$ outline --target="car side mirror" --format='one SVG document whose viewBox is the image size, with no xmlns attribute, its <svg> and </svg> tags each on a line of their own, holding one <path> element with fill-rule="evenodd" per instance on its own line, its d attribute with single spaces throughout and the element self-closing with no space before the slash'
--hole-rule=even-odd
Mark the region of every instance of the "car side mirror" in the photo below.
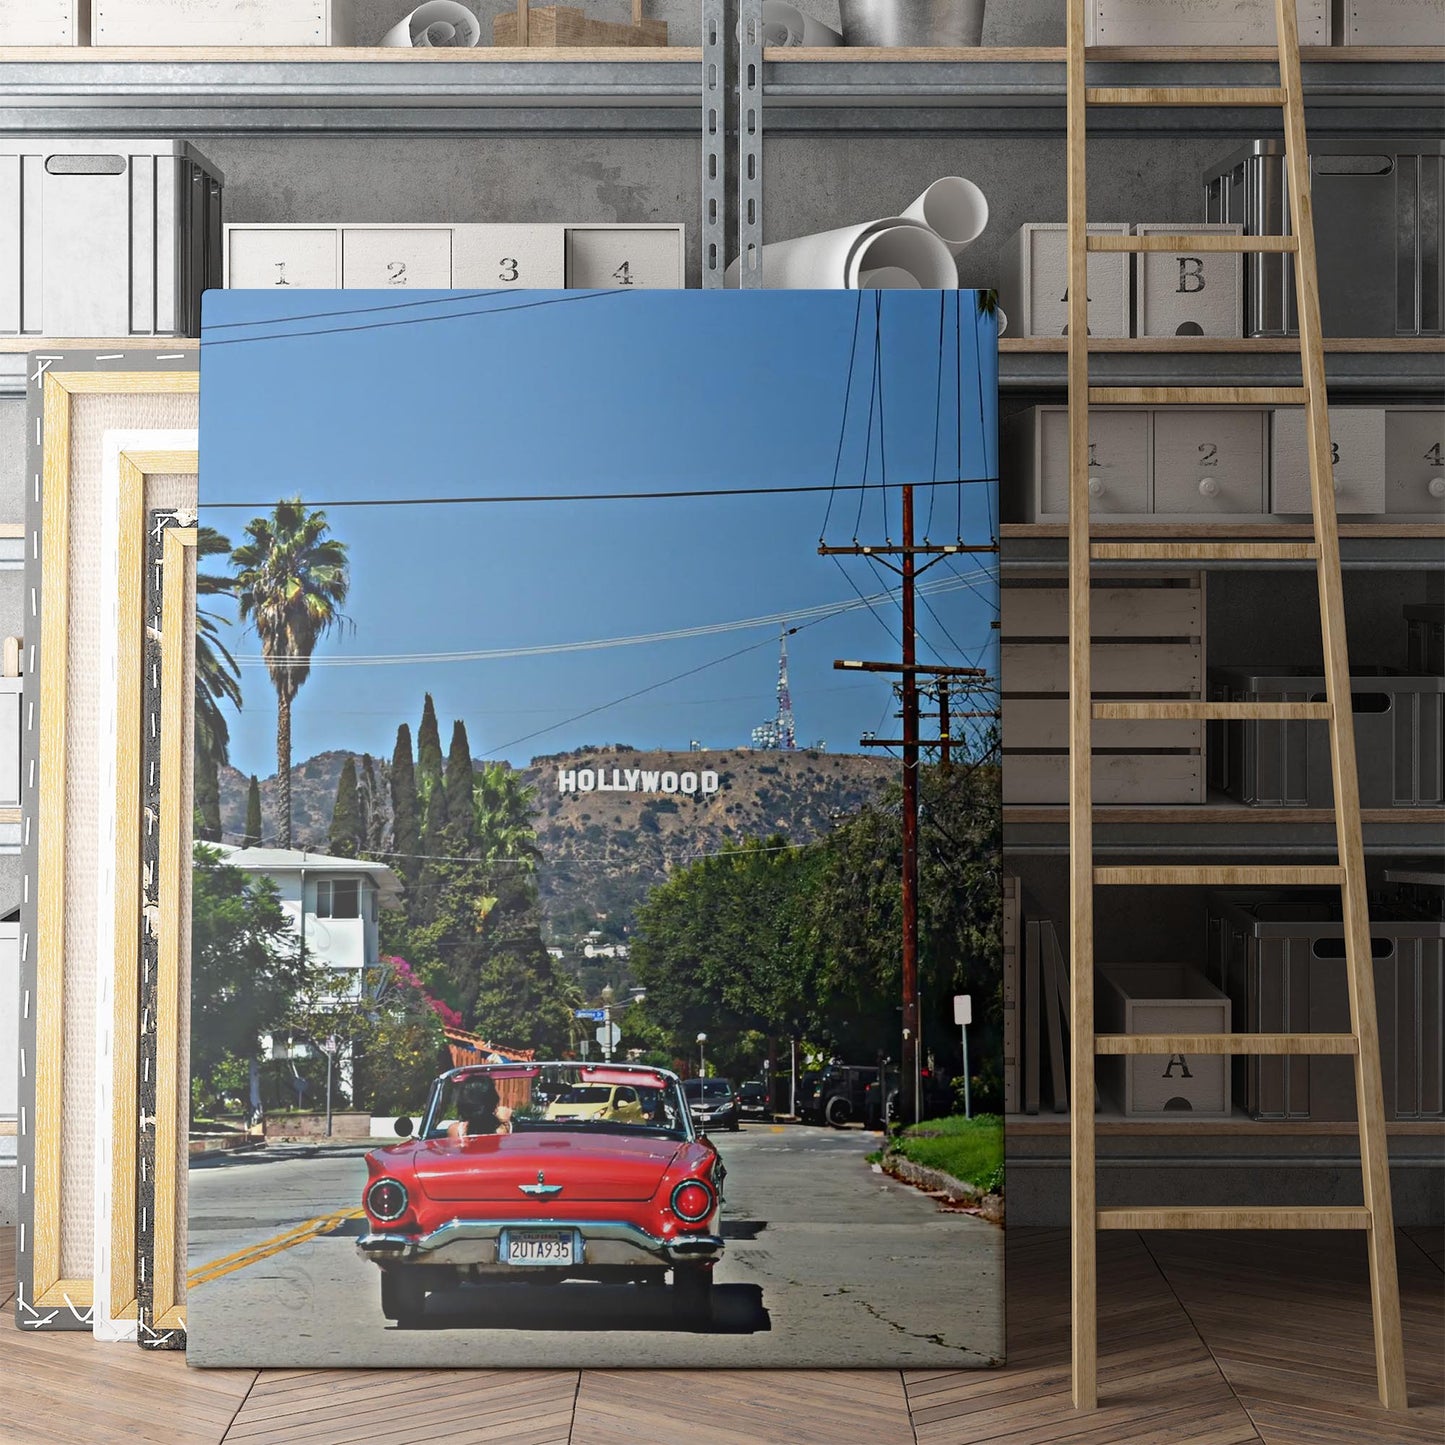
<svg viewBox="0 0 1445 1445">
<path fill-rule="evenodd" d="M 415 1128 L 414 1121 L 408 1117 L 399 1117 L 395 1122 L 395 1132 L 401 1138 L 407 1138 L 413 1135 Z"/>
</svg>

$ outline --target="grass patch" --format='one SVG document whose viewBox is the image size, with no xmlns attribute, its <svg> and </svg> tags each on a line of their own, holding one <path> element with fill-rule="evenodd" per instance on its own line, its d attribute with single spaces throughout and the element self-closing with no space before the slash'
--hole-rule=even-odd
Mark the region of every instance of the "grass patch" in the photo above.
<svg viewBox="0 0 1445 1445">
<path fill-rule="evenodd" d="M 999 1115 L 980 1115 L 970 1119 L 958 1116 L 928 1121 L 909 1128 L 896 1143 L 895 1150 L 914 1163 L 943 1171 L 962 1181 L 973 1184 L 989 1193 L 1002 1193 L 1004 1183 L 1003 1120 Z"/>
</svg>

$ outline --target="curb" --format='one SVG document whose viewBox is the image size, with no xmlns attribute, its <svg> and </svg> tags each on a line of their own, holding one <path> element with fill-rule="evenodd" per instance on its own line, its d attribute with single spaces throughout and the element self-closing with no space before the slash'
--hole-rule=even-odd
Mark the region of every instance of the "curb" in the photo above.
<svg viewBox="0 0 1445 1445">
<path fill-rule="evenodd" d="M 996 1194 L 987 1194 L 979 1187 L 940 1170 L 918 1164 L 897 1152 L 886 1151 L 881 1166 L 886 1173 L 925 1192 L 943 1195 L 949 1203 L 969 1207 L 991 1222 L 1000 1224 L 1004 1222 L 1004 1197 Z"/>
<path fill-rule="evenodd" d="M 228 1134 L 230 1135 L 208 1136 L 189 1140 L 188 1145 L 189 1155 L 194 1156 L 225 1152 L 241 1152 L 265 1147 L 265 1141 L 258 1137 L 245 1134 Z"/>
</svg>

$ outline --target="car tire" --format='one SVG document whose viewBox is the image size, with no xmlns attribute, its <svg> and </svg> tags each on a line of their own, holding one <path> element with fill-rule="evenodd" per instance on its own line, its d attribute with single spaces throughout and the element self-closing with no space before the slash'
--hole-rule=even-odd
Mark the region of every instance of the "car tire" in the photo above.
<svg viewBox="0 0 1445 1445">
<path fill-rule="evenodd" d="M 711 1323 L 713 1308 L 713 1273 L 711 1267 L 695 1265 L 679 1265 L 674 1267 L 672 1290 L 673 1315 L 676 1323 L 695 1328 Z"/>
<path fill-rule="evenodd" d="M 415 1327 L 424 1316 L 427 1291 L 426 1278 L 422 1270 L 415 1266 L 390 1266 L 382 1270 L 381 1283 L 381 1298 L 383 1315 L 397 1324 L 399 1328 Z"/>
<path fill-rule="evenodd" d="M 850 1121 L 852 1113 L 851 1107 L 847 1099 L 841 1096 L 835 1096 L 827 1101 L 824 1112 L 824 1116 L 828 1125 L 834 1128 L 842 1128 Z"/>
</svg>

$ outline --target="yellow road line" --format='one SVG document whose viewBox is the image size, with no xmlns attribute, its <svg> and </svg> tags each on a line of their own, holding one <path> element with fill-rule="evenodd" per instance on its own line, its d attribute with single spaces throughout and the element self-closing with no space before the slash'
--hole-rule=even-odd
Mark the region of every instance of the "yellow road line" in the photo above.
<svg viewBox="0 0 1445 1445">
<path fill-rule="evenodd" d="M 188 1273 L 187 1288 L 193 1288 L 262 1261 L 325 1233 L 350 1219 L 362 1217 L 362 1209 L 351 1209 L 308 1220 L 290 1230 L 198 1267 Z"/>
</svg>

